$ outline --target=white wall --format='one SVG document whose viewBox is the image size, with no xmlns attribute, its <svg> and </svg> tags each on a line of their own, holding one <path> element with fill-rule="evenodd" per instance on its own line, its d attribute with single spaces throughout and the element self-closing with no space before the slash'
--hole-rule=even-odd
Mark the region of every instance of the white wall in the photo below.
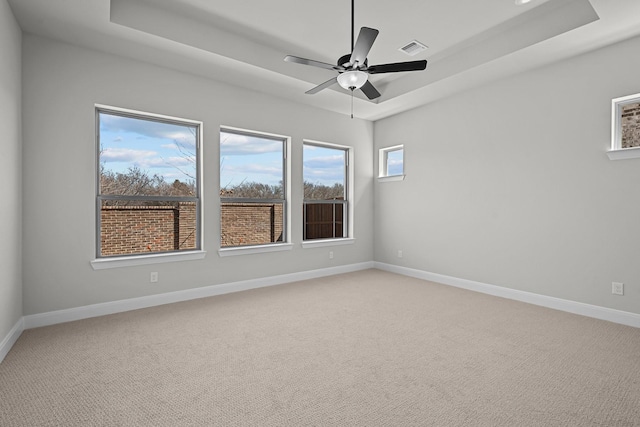
<svg viewBox="0 0 640 427">
<path fill-rule="evenodd" d="M 0 63 L 0 124 L 2 135 L 0 142 L 0 198 L 3 203 L 0 213 L 0 343 L 22 316 L 22 253 L 21 236 L 22 224 L 21 220 L 22 204 L 21 190 L 22 156 L 21 129 L 21 50 L 22 35 L 21 31 L 6 0 L 0 0 Z"/>
<path fill-rule="evenodd" d="M 636 38 L 619 44 L 491 84 L 376 123 L 374 129 L 376 148 L 404 143 L 407 180 L 375 184 L 375 260 L 426 271 L 640 314 L 640 159 L 610 161 L 606 154 L 610 141 L 610 106 L 612 98 L 639 92 L 640 39 Z M 611 295 L 611 281 L 625 282 L 625 297 Z M 397 258 L 398 249 L 403 250 L 403 258 Z"/>
<path fill-rule="evenodd" d="M 136 61 L 55 42 L 26 34 L 24 40 L 24 242 L 24 311 L 26 315 L 184 289 L 369 261 L 373 259 L 373 166 L 373 126 L 370 122 L 357 120 L 194 76 Z M 89 264 L 95 255 L 95 150 L 94 103 L 103 104 L 204 121 L 204 246 L 208 252 L 204 260 L 180 262 L 94 271 Z M 218 169 L 219 165 L 218 132 L 223 125 L 292 136 L 292 236 L 295 246 L 293 251 L 220 258 L 217 252 L 219 241 Z M 355 244 L 328 248 L 302 249 L 300 243 L 302 236 L 301 210 L 302 202 L 302 138 L 353 146 L 355 151 Z M 159 283 L 149 283 L 149 271 L 159 271 Z M 335 258 L 329 261 L 328 250 L 334 251 Z"/>
</svg>

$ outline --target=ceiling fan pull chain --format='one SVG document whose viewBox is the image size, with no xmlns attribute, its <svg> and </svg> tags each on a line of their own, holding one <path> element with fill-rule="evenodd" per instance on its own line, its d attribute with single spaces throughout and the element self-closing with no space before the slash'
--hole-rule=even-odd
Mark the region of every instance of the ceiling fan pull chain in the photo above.
<svg viewBox="0 0 640 427">
<path fill-rule="evenodd" d="M 354 89 L 351 89 L 351 119 L 353 119 L 353 98 L 354 94 L 353 96 Z"/>
</svg>

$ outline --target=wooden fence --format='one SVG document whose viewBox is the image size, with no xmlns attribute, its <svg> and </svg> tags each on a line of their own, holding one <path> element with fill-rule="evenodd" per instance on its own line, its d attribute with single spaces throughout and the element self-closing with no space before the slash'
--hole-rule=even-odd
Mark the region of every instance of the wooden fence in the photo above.
<svg viewBox="0 0 640 427">
<path fill-rule="evenodd" d="M 310 203 L 305 203 L 303 208 L 304 222 L 304 240 L 335 238 L 344 237 L 344 201 L 340 200 L 334 201 Z"/>
</svg>

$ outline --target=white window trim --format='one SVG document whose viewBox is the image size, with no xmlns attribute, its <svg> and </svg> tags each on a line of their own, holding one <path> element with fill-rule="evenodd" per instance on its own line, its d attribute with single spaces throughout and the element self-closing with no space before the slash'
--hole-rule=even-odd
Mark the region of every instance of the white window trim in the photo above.
<svg viewBox="0 0 640 427">
<path fill-rule="evenodd" d="M 101 104 L 94 104 L 94 113 L 100 110 L 118 112 L 165 120 L 180 122 L 193 125 L 199 127 L 199 134 L 197 142 L 198 160 L 197 164 L 199 199 L 198 225 L 199 229 L 199 242 L 200 249 L 177 252 L 169 252 L 146 254 L 140 254 L 121 256 L 97 257 L 97 250 L 96 257 L 90 263 L 94 270 L 163 263 L 168 262 L 195 260 L 203 259 L 206 255 L 204 237 L 204 189 L 203 170 L 204 148 L 203 140 L 204 130 L 204 123 L 200 121 L 153 113 Z M 98 234 L 97 211 L 94 226 L 96 242 L 94 246 L 98 248 Z M 99 179 L 97 169 L 95 173 L 96 181 L 96 199 L 98 194 L 97 185 Z"/>
<path fill-rule="evenodd" d="M 303 241 L 301 245 L 303 249 L 313 248 L 320 247 L 337 246 L 355 244 L 355 238 L 337 238 L 335 239 L 318 239 Z"/>
<path fill-rule="evenodd" d="M 293 249 L 293 244 L 289 243 L 274 243 L 270 244 L 251 246 L 242 246 L 236 247 L 220 248 L 218 251 L 219 256 L 223 257 L 254 254 L 285 251 L 289 251 Z"/>
<path fill-rule="evenodd" d="M 621 147 L 622 133 L 622 124 L 621 120 L 622 108 L 626 105 L 640 102 L 640 94 L 631 95 L 612 99 L 612 119 L 611 148 L 607 153 L 610 160 L 618 160 L 634 158 L 640 158 L 640 147 L 624 148 Z"/>
<path fill-rule="evenodd" d="M 219 246 L 218 253 L 220 257 L 272 252 L 291 250 L 293 246 L 291 242 L 291 162 L 291 137 L 283 135 L 222 125 L 219 130 L 218 134 L 223 131 L 242 133 L 267 137 L 267 138 L 282 139 L 285 145 L 284 150 L 285 159 L 284 170 L 285 195 L 284 206 L 284 223 L 283 228 L 285 235 L 285 240 L 282 242 L 276 242 L 262 245 L 229 247 L 221 247 L 221 238 L 218 244 Z M 218 227 L 219 233 L 221 230 L 221 212 L 219 209 Z M 218 203 L 220 207 L 222 202 L 222 198 L 218 197 Z M 218 169 L 218 180 L 220 176 L 220 172 Z M 218 188 L 220 187 L 220 183 L 218 183 Z"/>
<path fill-rule="evenodd" d="M 405 175 L 394 175 L 392 176 L 385 176 L 379 177 L 377 178 L 379 182 L 385 182 L 402 181 L 405 179 Z"/>
<path fill-rule="evenodd" d="M 355 185 L 354 160 L 354 147 L 308 139 L 303 139 L 303 145 L 308 144 L 343 150 L 347 151 L 347 207 L 347 218 L 348 222 L 347 227 L 347 237 L 332 239 L 326 239 L 332 242 L 346 241 L 355 239 L 354 230 L 355 206 L 354 199 L 355 195 L 354 190 Z M 315 239 L 314 240 L 303 240 L 302 243 L 303 248 L 313 246 L 313 241 L 317 240 L 318 242 L 317 246 L 319 246 L 321 241 L 324 241 L 325 239 Z"/>
<path fill-rule="evenodd" d="M 406 174 L 387 175 L 387 169 L 388 153 L 394 151 L 403 150 L 403 173 L 404 171 L 404 144 L 380 148 L 378 152 L 378 182 L 399 181 L 404 180 Z"/>
<path fill-rule="evenodd" d="M 146 255 L 136 255 L 117 257 L 111 257 L 94 259 L 90 263 L 93 269 L 98 270 L 125 267 L 144 265 L 156 264 L 169 262 L 186 261 L 203 259 L 207 252 L 203 250 L 197 250 L 195 251 L 174 252 L 166 253 L 157 253 Z"/>
</svg>

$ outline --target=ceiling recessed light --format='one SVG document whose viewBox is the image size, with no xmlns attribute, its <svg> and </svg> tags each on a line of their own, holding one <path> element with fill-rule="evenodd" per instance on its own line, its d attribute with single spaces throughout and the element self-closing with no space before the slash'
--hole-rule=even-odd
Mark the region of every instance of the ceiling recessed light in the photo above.
<svg viewBox="0 0 640 427">
<path fill-rule="evenodd" d="M 515 0 L 515 4 L 518 5 L 523 5 L 528 3 L 532 1 L 533 0 Z"/>
</svg>

